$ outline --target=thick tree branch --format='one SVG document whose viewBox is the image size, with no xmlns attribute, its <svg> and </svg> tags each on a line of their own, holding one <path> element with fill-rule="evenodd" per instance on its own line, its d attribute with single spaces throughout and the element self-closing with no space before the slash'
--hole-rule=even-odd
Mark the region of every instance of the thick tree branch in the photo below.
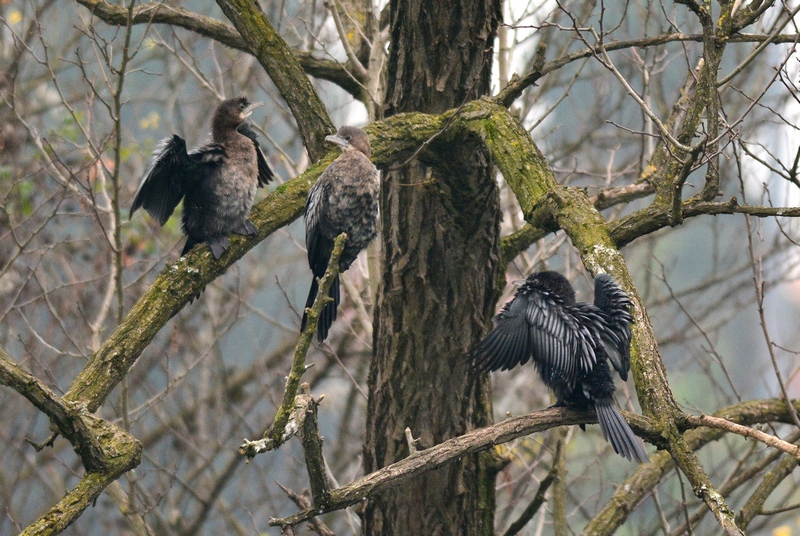
<svg viewBox="0 0 800 536">
<path fill-rule="evenodd" d="M 323 505 L 328 501 L 330 488 L 327 470 L 322 450 L 323 438 L 319 431 L 317 410 L 318 406 L 324 395 L 313 401 L 308 406 L 301 430 L 301 439 L 310 485 L 313 504 L 317 506 Z"/>
<path fill-rule="evenodd" d="M 0 348 L 0 383 L 9 386 L 26 398 L 35 406 L 49 417 L 63 435 L 68 439 L 79 456 L 85 469 L 89 472 L 106 471 L 112 463 L 108 456 L 114 456 L 106 450 L 110 446 L 103 441 L 110 436 L 118 435 L 114 441 L 125 441 L 138 444 L 137 440 L 107 421 L 93 415 L 80 405 L 67 402 L 55 393 L 34 376 L 15 364 L 2 348 Z"/>
<path fill-rule="evenodd" d="M 485 450 L 520 437 L 559 426 L 596 423 L 594 412 L 580 413 L 561 408 L 549 408 L 523 416 L 510 418 L 494 425 L 476 430 L 421 451 L 346 485 L 331 491 L 324 506 L 308 508 L 290 517 L 270 519 L 270 524 L 280 526 L 295 525 L 327 512 L 343 509 L 387 488 L 393 487 L 403 481 L 468 455 Z M 612 499 L 586 529 L 583 534 L 612 534 L 623 522 L 634 508 L 673 467 L 672 459 L 667 452 L 657 452 L 651 458 L 650 463 L 639 465 L 634 473 L 618 490 Z M 766 399 L 746 402 L 725 408 L 715 413 L 716 417 L 741 425 L 771 422 L 792 422 L 788 409 L 783 399 Z M 702 427 L 685 432 L 682 437 L 688 449 L 694 451 L 723 436 L 726 430 Z M 634 431 L 654 443 L 663 443 L 656 422 L 643 416 L 622 412 Z M 795 401 L 795 405 L 800 407 L 800 402 Z"/>
<path fill-rule="evenodd" d="M 663 228 L 680 224 L 673 219 L 674 211 L 672 207 L 651 205 L 619 220 L 608 222 L 609 232 L 615 244 L 621 248 L 640 237 L 648 235 Z M 683 219 L 706 215 L 737 214 L 748 214 L 752 216 L 764 218 L 773 217 L 800 217 L 800 207 L 772 207 L 757 205 L 739 205 L 737 198 L 733 197 L 727 201 L 716 202 L 693 199 L 682 202 L 680 211 Z M 510 261 L 536 241 L 542 238 L 554 229 L 551 222 L 541 219 L 538 225 L 528 224 L 515 233 L 504 238 L 502 246 L 504 258 Z M 603 206 L 597 201 L 594 206 L 599 209 Z"/>
<path fill-rule="evenodd" d="M 134 8 L 133 13 L 132 24 L 165 24 L 186 29 L 230 47 L 250 54 L 254 54 L 233 26 L 207 16 L 200 15 L 189 10 L 160 3 L 149 3 Z M 362 98 L 364 81 L 355 73 L 348 72 L 345 66 L 336 61 L 317 58 L 307 52 L 295 48 L 290 51 L 308 75 L 334 83 L 355 97 Z M 111 4 L 103 0 L 76 0 L 76 2 L 85 7 L 95 16 L 109 24 L 116 25 L 127 25 L 127 9 L 121 6 Z"/>
<path fill-rule="evenodd" d="M 376 493 L 397 485 L 401 482 L 428 471 L 433 470 L 449 462 L 493 447 L 519 437 L 561 425 L 596 422 L 593 413 L 580 413 L 560 408 L 551 408 L 528 415 L 511 418 L 492 426 L 472 431 L 410 456 L 351 483 L 331 491 L 327 502 L 323 507 L 306 509 L 290 517 L 270 519 L 270 524 L 280 526 L 295 525 L 323 513 L 346 508 Z M 637 416 L 635 430 L 647 425 L 648 420 Z"/>
<path fill-rule="evenodd" d="M 51 536 L 61 533 L 81 515 L 86 508 L 91 507 L 104 489 L 123 474 L 137 466 L 141 460 L 141 447 L 136 440 L 129 441 L 123 438 L 115 442 L 115 463 L 102 472 L 89 472 L 82 478 L 77 487 L 67 493 L 49 512 L 27 527 L 19 536 Z M 117 432 L 127 435 L 120 428 Z"/>
<path fill-rule="evenodd" d="M 312 507 L 313 504 L 306 491 L 299 495 L 292 490 L 276 482 L 276 483 L 292 501 L 298 508 L 305 509 Z M 317 518 L 314 518 L 309 521 L 309 530 L 318 534 L 321 536 L 335 536 L 335 534 Z"/>
<path fill-rule="evenodd" d="M 75 521 L 109 484 L 140 463 L 142 448 L 141 443 L 124 430 L 88 412 L 85 407 L 67 402 L 53 392 L 39 380 L 16 365 L 4 351 L 0 348 L 0 383 L 15 389 L 48 416 L 70 442 L 81 460 L 86 472 L 80 483 L 46 514 L 23 531 L 22 535 L 49 535 L 58 534 Z"/>
<path fill-rule="evenodd" d="M 537 241 L 547 235 L 548 231 L 546 227 L 547 223 L 543 221 L 541 225 L 526 224 L 517 231 L 503 238 L 501 243 L 502 265 L 506 265 Z M 629 202 L 652 194 L 656 190 L 649 182 L 645 181 L 621 187 L 609 188 L 602 190 L 590 198 L 590 201 L 597 210 L 603 210 L 620 204 Z"/>
<path fill-rule="evenodd" d="M 638 238 L 652 233 L 662 228 L 674 225 L 671 208 L 664 206 L 651 206 L 609 223 L 609 231 L 615 243 L 620 247 L 624 246 Z M 758 217 L 800 217 L 800 207 L 772 207 L 748 205 L 740 205 L 734 196 L 727 201 L 723 202 L 705 201 L 694 199 L 683 202 L 681 211 L 684 219 L 704 215 L 735 214 L 747 214 Z"/>
<path fill-rule="evenodd" d="M 771 465 L 779 458 L 783 455 L 782 451 L 774 450 L 747 468 L 728 479 L 720 486 L 719 491 L 724 496 L 728 496 L 734 491 L 744 485 L 750 483 L 752 479 L 764 473 L 765 468 Z M 672 535 L 679 536 L 687 533 L 689 526 L 695 527 L 708 511 L 707 508 L 702 507 L 697 509 L 688 521 L 673 530 Z M 791 441 L 796 442 L 800 437 L 800 431 L 795 431 L 791 436 Z M 737 517 L 737 525 L 743 527 Z"/>
<path fill-rule="evenodd" d="M 724 533 L 728 536 L 743 536 L 744 532 L 736 524 L 733 510 L 728 505 L 724 498 L 712 483 L 695 453 L 682 437 L 673 437 L 670 441 L 669 450 L 674 460 L 691 484 L 693 493 L 704 502 L 717 520 Z"/>
</svg>

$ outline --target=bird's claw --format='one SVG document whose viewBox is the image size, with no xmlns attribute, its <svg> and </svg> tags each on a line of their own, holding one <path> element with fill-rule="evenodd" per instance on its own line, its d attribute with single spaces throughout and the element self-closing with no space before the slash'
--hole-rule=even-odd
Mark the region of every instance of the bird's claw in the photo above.
<svg viewBox="0 0 800 536">
<path fill-rule="evenodd" d="M 244 235 L 249 236 L 256 234 L 258 230 L 254 223 L 248 219 L 248 220 L 245 221 L 244 226 Z"/>
<path fill-rule="evenodd" d="M 215 259 L 219 259 L 222 255 L 228 248 L 229 243 L 229 239 L 226 235 L 226 237 L 218 238 L 208 241 L 208 244 Z"/>
</svg>

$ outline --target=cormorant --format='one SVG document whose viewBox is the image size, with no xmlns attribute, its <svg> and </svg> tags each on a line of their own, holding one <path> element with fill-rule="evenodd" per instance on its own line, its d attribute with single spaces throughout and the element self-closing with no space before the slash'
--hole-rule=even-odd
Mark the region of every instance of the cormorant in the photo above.
<svg viewBox="0 0 800 536">
<path fill-rule="evenodd" d="M 566 278 L 557 272 L 545 271 L 530 275 L 494 319 L 494 329 L 469 353 L 476 367 L 483 371 L 507 370 L 532 360 L 543 382 L 555 392 L 558 401 L 555 405 L 582 411 L 594 406 L 603 436 L 621 456 L 643 462 L 648 459 L 642 443 L 634 434 L 617 409 L 613 397 L 615 388 L 608 364 L 608 359 L 622 378 L 626 381 L 630 363 L 631 324 L 633 319 L 630 313 L 631 301 L 622 288 L 607 274 L 598 275 L 595 281 L 595 305 L 576 301 L 574 289 Z"/>
<path fill-rule="evenodd" d="M 183 199 L 182 228 L 188 238 L 181 255 L 185 254 L 200 242 L 207 242 L 215 258 L 219 258 L 228 247 L 229 234 L 253 235 L 258 231 L 248 217 L 257 188 L 268 184 L 274 177 L 257 140 L 256 132 L 245 122 L 254 109 L 265 103 L 251 103 L 244 97 L 224 100 L 217 106 L 212 119 L 212 141 L 188 153 L 185 141 L 177 135 L 161 140 L 155 150 L 152 163 L 139 187 L 130 211 L 131 216 L 141 206 L 162 225 L 168 220 L 178 203 Z"/>
<path fill-rule="evenodd" d="M 356 127 L 342 126 L 336 134 L 327 136 L 326 141 L 339 145 L 344 152 L 329 165 L 312 187 L 306 200 L 305 211 L 306 244 L 309 264 L 313 274 L 312 282 L 305 308 L 311 307 L 318 292 L 318 279 L 324 275 L 337 236 L 344 232 L 348 237 L 339 262 L 339 272 L 345 272 L 377 233 L 379 186 L 377 170 L 370 160 L 371 150 L 369 139 L 364 131 Z M 336 316 L 340 297 L 338 274 L 328 295 L 334 300 L 327 304 L 320 315 L 317 326 L 317 337 L 320 342 L 324 341 Z M 301 332 L 307 323 L 307 314 L 304 310 L 301 327 Z"/>
</svg>

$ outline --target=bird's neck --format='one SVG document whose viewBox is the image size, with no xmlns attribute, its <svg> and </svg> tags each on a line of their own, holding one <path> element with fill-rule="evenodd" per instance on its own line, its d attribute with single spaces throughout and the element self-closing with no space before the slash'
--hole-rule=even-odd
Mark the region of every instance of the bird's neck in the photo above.
<svg viewBox="0 0 800 536">
<path fill-rule="evenodd" d="M 222 125 L 212 125 L 212 138 L 215 142 L 219 143 L 223 143 L 230 140 L 238 138 L 239 134 L 235 127 L 228 125 L 220 126 Z"/>
</svg>

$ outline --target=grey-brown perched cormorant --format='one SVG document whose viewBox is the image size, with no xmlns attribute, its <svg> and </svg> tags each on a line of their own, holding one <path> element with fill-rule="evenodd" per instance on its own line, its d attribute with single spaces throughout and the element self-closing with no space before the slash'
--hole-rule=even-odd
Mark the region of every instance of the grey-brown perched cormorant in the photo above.
<svg viewBox="0 0 800 536">
<path fill-rule="evenodd" d="M 309 264 L 314 274 L 305 308 L 311 307 L 318 292 L 318 279 L 323 276 L 332 252 L 335 238 L 342 233 L 347 233 L 348 237 L 339 262 L 339 272 L 345 272 L 377 233 L 379 186 L 377 170 L 370 160 L 371 151 L 369 139 L 364 131 L 356 127 L 342 126 L 337 133 L 326 137 L 326 141 L 339 145 L 344 152 L 326 168 L 309 192 L 305 207 L 306 244 Z M 329 294 L 333 299 L 323 310 L 317 323 L 317 338 L 321 342 L 327 337 L 328 331 L 336 317 L 340 296 L 338 275 Z M 304 310 L 301 331 L 306 325 L 307 315 Z"/>
<path fill-rule="evenodd" d="M 544 383 L 556 393 L 557 405 L 581 411 L 594 407 L 603 436 L 621 456 L 643 462 L 648 459 L 642 443 L 634 434 L 617 409 L 613 397 L 615 388 L 608 364 L 609 360 L 622 378 L 627 379 L 630 363 L 631 324 L 633 319 L 630 313 L 631 303 L 626 293 L 609 275 L 601 274 L 595 280 L 595 304 L 576 302 L 574 289 L 566 278 L 557 272 L 547 271 L 531 274 L 494 320 L 495 327 L 470 353 L 477 368 L 484 371 L 507 370 L 532 360 Z"/>
<path fill-rule="evenodd" d="M 140 185 L 130 211 L 131 216 L 141 206 L 162 225 L 168 220 L 178 203 L 183 199 L 182 228 L 188 238 L 181 255 L 185 254 L 200 242 L 207 242 L 215 258 L 219 258 L 227 248 L 230 234 L 253 235 L 258 230 L 248 218 L 257 188 L 270 182 L 274 176 L 258 143 L 256 134 L 245 121 L 255 109 L 265 103 L 251 103 L 244 97 L 222 101 L 215 110 L 212 120 L 212 141 L 187 154 L 185 141 L 177 135 L 161 140 L 154 153 L 152 164 Z"/>
</svg>

